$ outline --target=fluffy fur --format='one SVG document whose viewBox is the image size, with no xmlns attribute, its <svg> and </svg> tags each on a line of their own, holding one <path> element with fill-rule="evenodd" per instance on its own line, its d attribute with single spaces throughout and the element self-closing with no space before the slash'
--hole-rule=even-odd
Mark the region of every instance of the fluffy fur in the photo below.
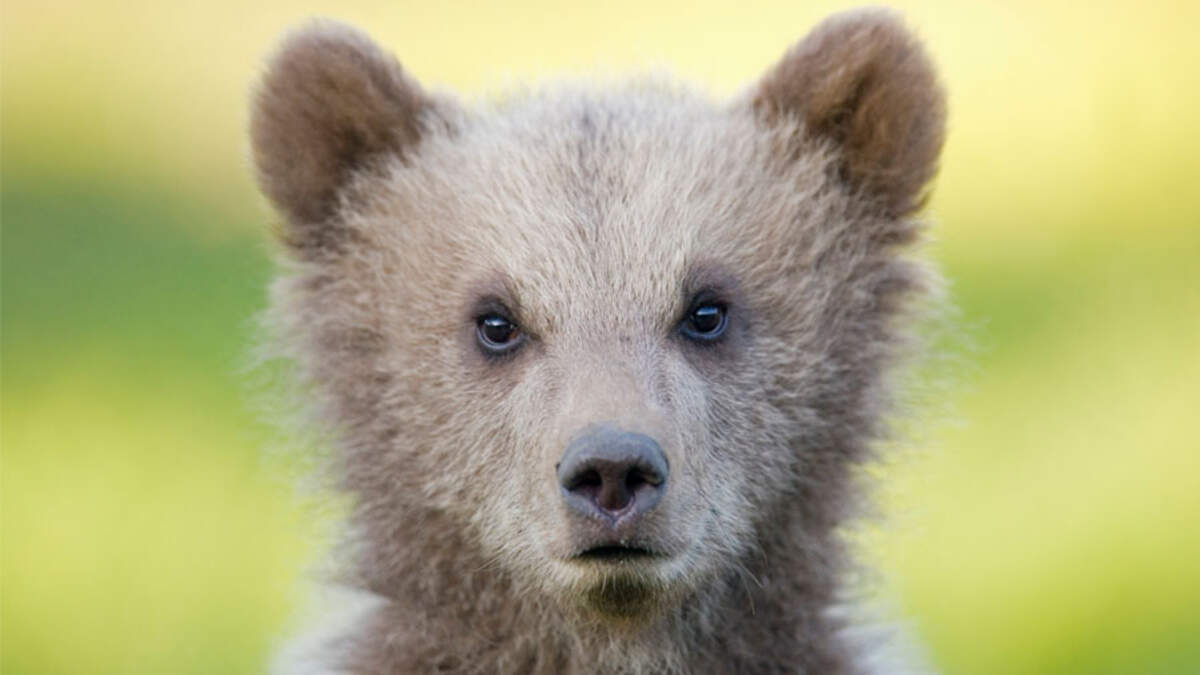
<svg viewBox="0 0 1200 675">
<path fill-rule="evenodd" d="M 335 583 L 354 590 L 358 611 L 288 652 L 283 668 L 297 672 L 410 673 L 858 673 L 869 667 L 836 608 L 847 562 L 838 536 L 855 500 L 855 476 L 881 432 L 892 364 L 907 342 L 908 309 L 936 280 L 929 268 L 899 253 L 919 236 L 918 207 L 941 145 L 944 105 L 929 62 L 895 16 L 880 10 L 837 16 L 818 27 L 742 98 L 718 105 L 676 84 L 636 82 L 602 91 L 564 87 L 474 109 L 426 94 L 360 32 L 333 23 L 314 23 L 290 36 L 272 62 L 255 102 L 252 132 L 260 183 L 285 219 L 282 236 L 290 263 L 274 287 L 271 313 L 280 351 L 293 361 L 318 402 L 314 423 L 332 431 L 335 484 L 352 502 Z M 637 533 L 666 555 L 652 566 L 581 565 L 571 560 L 579 539 L 562 505 L 554 470 L 570 437 L 598 421 L 656 437 L 671 462 L 670 488 Z M 485 358 L 474 341 L 480 299 L 503 303 L 528 339 L 518 352 L 500 361 Z M 730 332 L 715 346 L 690 344 L 677 329 L 696 292 L 716 288 L 728 305 Z"/>
</svg>

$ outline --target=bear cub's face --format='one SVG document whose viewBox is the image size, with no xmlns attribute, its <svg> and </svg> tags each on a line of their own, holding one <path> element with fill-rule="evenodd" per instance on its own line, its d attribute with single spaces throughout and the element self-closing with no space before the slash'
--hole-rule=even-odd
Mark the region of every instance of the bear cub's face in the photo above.
<svg viewBox="0 0 1200 675">
<path fill-rule="evenodd" d="M 643 82 L 603 91 L 568 87 L 476 109 L 424 91 L 360 32 L 322 22 L 291 35 L 273 62 L 258 96 L 252 131 L 261 184 L 287 221 L 281 234 L 295 265 L 276 287 L 275 308 L 284 343 L 313 386 L 338 440 L 337 472 L 354 501 L 362 571 L 380 591 L 454 557 L 507 576 L 520 591 L 615 620 L 644 619 L 744 569 L 777 538 L 834 528 L 847 477 L 875 429 L 886 361 L 898 340 L 894 318 L 925 280 L 923 267 L 895 255 L 920 229 L 910 215 L 920 204 L 941 144 L 943 103 L 927 59 L 892 15 L 867 11 L 832 19 L 799 44 L 745 96 L 721 106 L 679 87 Z"/>
</svg>

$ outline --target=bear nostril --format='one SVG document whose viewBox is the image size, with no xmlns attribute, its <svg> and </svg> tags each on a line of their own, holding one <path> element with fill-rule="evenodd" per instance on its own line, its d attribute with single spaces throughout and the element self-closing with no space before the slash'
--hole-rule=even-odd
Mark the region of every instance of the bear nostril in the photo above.
<svg viewBox="0 0 1200 675">
<path fill-rule="evenodd" d="M 580 488 L 597 488 L 603 485 L 603 481 L 599 473 L 594 470 L 587 470 L 580 474 L 575 480 L 571 481 L 571 485 L 566 487 L 570 490 L 576 490 Z"/>
<path fill-rule="evenodd" d="M 665 455 L 657 443 L 648 436 L 607 427 L 600 427 L 572 441 L 556 469 L 565 500 L 574 511 L 587 515 L 602 515 L 612 520 L 634 517 L 652 508 L 665 490 L 668 468 Z"/>
</svg>

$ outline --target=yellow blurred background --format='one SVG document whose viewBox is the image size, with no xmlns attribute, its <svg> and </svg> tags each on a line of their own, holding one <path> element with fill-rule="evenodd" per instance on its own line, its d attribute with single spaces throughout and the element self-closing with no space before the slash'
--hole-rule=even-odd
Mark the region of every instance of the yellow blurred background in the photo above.
<svg viewBox="0 0 1200 675">
<path fill-rule="evenodd" d="M 427 85 L 485 98 L 511 82 L 668 68 L 724 97 L 750 82 L 821 17 L 846 5 L 830 2 L 611 2 L 592 5 L 363 2 L 7 2 L 0 5 L 0 215 L 2 223 L 2 424 L 0 434 L 0 672 L 9 673 L 221 673 L 258 672 L 303 603 L 303 572 L 319 551 L 321 510 L 295 492 L 288 461 L 262 459 L 278 436 L 255 412 L 245 368 L 271 265 L 265 230 L 272 217 L 252 186 L 245 133 L 247 91 L 280 31 L 313 14 L 335 16 L 365 27 Z M 950 674 L 1200 673 L 1200 210 L 1200 2 L 898 2 L 936 57 L 951 96 L 950 134 L 931 212 L 937 222 L 932 252 L 950 276 L 962 337 L 948 340 L 935 402 L 917 427 L 919 443 L 888 467 L 883 502 L 891 518 L 865 535 L 884 582 L 880 593 L 913 626 L 937 667 Z"/>
</svg>

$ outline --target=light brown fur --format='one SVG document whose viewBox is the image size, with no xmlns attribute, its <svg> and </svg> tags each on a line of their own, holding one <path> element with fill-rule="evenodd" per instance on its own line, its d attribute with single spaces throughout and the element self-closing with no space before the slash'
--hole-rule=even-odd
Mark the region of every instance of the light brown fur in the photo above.
<svg viewBox="0 0 1200 675">
<path fill-rule="evenodd" d="M 921 232 L 914 216 L 940 151 L 944 110 L 930 63 L 894 15 L 869 10 L 837 17 L 821 25 L 745 96 L 719 106 L 677 85 L 641 81 L 603 91 L 565 86 L 476 110 L 426 94 L 360 32 L 328 22 L 315 23 L 289 37 L 270 67 L 256 101 L 252 131 L 261 184 L 286 219 L 282 234 L 292 263 L 274 287 L 272 311 L 280 351 L 292 360 L 319 401 L 316 423 L 333 431 L 335 481 L 352 501 L 338 582 L 371 598 L 349 625 L 306 646 L 287 667 L 303 672 L 408 673 L 857 673 L 865 668 L 834 612 L 847 563 L 837 534 L 855 503 L 855 476 L 883 431 L 890 367 L 907 342 L 906 311 L 936 280 L 929 268 L 898 253 Z M 655 437 L 671 462 L 670 488 L 638 532 L 667 557 L 653 566 L 599 570 L 569 562 L 581 536 L 563 514 L 554 469 L 570 438 L 594 423 L 611 423 Z M 513 310 L 528 341 L 510 359 L 489 362 L 475 345 L 475 308 L 481 296 L 498 298 Z M 718 286 L 729 302 L 730 333 L 716 346 L 689 345 L 676 330 L 694 292 Z"/>
</svg>

